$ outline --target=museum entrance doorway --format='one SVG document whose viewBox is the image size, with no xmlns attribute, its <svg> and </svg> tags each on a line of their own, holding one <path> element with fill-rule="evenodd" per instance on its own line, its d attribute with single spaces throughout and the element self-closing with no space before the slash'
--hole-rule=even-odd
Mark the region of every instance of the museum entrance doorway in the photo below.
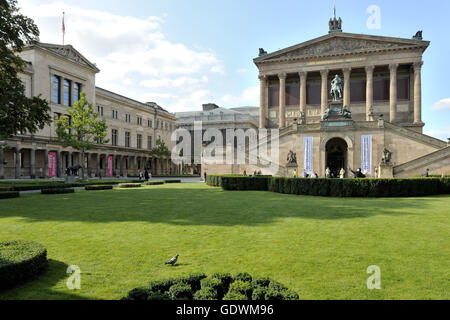
<svg viewBox="0 0 450 320">
<path fill-rule="evenodd" d="M 348 172 L 347 165 L 347 156 L 348 146 L 345 140 L 338 138 L 332 138 L 326 145 L 326 168 L 330 168 L 331 173 L 332 177 L 339 177 L 339 171 L 343 168 Z"/>
</svg>

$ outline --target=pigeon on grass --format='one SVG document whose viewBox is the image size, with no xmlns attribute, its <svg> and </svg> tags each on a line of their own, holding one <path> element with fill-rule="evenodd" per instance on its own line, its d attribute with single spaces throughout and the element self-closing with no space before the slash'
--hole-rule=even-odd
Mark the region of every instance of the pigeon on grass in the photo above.
<svg viewBox="0 0 450 320">
<path fill-rule="evenodd" d="M 178 260 L 179 254 L 177 254 L 177 255 L 167 262 L 164 264 L 169 265 L 173 265 L 171 266 L 175 265 Z"/>
</svg>

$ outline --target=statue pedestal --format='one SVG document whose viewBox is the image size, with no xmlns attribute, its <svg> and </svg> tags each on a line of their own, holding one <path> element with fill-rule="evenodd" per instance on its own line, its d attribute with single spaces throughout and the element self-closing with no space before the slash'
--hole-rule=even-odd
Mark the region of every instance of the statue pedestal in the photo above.
<svg viewBox="0 0 450 320">
<path fill-rule="evenodd" d="M 289 177 L 293 178 L 294 176 L 294 172 L 298 173 L 297 174 L 297 178 L 299 175 L 298 168 L 298 164 L 292 163 L 286 165 L 286 177 Z"/>
<path fill-rule="evenodd" d="M 394 178 L 393 169 L 393 165 L 389 164 L 381 164 L 379 165 L 378 178 Z"/>
<path fill-rule="evenodd" d="M 65 179 L 65 183 L 75 183 L 77 181 L 77 177 L 75 176 L 66 176 Z"/>
</svg>

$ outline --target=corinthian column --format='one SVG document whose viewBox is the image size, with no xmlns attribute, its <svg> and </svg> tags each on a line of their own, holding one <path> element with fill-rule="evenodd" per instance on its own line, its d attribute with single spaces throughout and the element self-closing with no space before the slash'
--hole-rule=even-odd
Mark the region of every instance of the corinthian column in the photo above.
<svg viewBox="0 0 450 320">
<path fill-rule="evenodd" d="M 265 95 L 266 82 L 266 78 L 267 77 L 259 75 L 260 85 L 260 116 L 259 127 L 261 128 L 265 128 L 266 126 L 266 114 Z"/>
<path fill-rule="evenodd" d="M 422 123 L 421 115 L 422 103 L 421 81 L 421 69 L 423 64 L 422 60 L 421 62 L 414 63 L 414 117 L 414 123 Z"/>
<path fill-rule="evenodd" d="M 373 76 L 374 66 L 366 66 L 365 71 L 366 69 L 366 121 L 370 121 L 370 113 L 373 106 Z"/>
<path fill-rule="evenodd" d="M 306 86 L 307 72 L 301 72 L 299 73 L 300 81 L 300 91 L 299 100 L 300 108 L 300 112 L 305 114 L 306 108 Z"/>
<path fill-rule="evenodd" d="M 390 74 L 390 122 L 395 122 L 396 120 L 397 104 L 397 70 L 399 65 L 397 64 L 391 64 L 390 66 L 389 64 Z"/>
<path fill-rule="evenodd" d="M 328 100 L 328 70 L 322 70 L 320 71 L 321 75 L 321 116 L 323 116 L 327 108 Z"/>
<path fill-rule="evenodd" d="M 282 73 L 278 75 L 280 81 L 279 108 L 279 128 L 282 128 L 286 127 L 286 104 L 286 94 L 285 96 L 286 90 L 286 73 Z"/>
<path fill-rule="evenodd" d="M 351 68 L 345 68 L 344 70 L 343 68 L 344 80 L 343 99 L 343 103 L 345 107 L 350 108 L 350 100 L 351 102 L 350 95 L 350 82 Z"/>
</svg>

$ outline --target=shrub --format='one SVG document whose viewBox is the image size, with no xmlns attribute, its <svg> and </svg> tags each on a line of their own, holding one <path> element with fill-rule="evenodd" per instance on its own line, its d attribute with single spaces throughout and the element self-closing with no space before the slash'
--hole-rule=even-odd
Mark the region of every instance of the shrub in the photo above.
<svg viewBox="0 0 450 320">
<path fill-rule="evenodd" d="M 219 298 L 217 292 L 217 291 L 210 287 L 205 287 L 198 291 L 194 294 L 194 300 L 204 300 L 202 301 L 211 300 L 218 300 Z"/>
<path fill-rule="evenodd" d="M 164 181 L 147 181 L 143 184 L 148 186 L 159 185 L 163 185 L 164 183 Z"/>
<path fill-rule="evenodd" d="M 122 183 L 117 186 L 120 188 L 138 188 L 142 187 L 142 184 L 140 183 Z"/>
<path fill-rule="evenodd" d="M 189 284 L 180 282 L 182 283 L 179 283 L 175 284 L 169 288 L 168 295 L 174 300 L 192 300 L 193 298 L 193 292 L 191 287 Z"/>
<path fill-rule="evenodd" d="M 150 282 L 148 288 L 150 291 L 155 292 L 163 293 L 167 292 L 170 288 L 171 286 L 175 284 L 176 280 L 177 279 L 170 279 L 158 280 Z"/>
<path fill-rule="evenodd" d="M 85 186 L 85 190 L 87 191 L 91 191 L 108 190 L 112 190 L 113 188 L 113 186 L 111 185 L 92 185 L 88 186 Z"/>
<path fill-rule="evenodd" d="M 128 293 L 128 297 L 127 295 L 128 300 L 143 301 L 147 300 L 151 291 L 147 288 L 135 288 Z"/>
<path fill-rule="evenodd" d="M 270 177 L 257 176 L 259 177 L 222 177 L 221 181 L 221 185 L 224 190 L 237 190 L 244 191 L 242 190 L 249 191 L 268 191 L 268 184 Z"/>
<path fill-rule="evenodd" d="M 182 277 L 177 280 L 180 282 L 184 282 L 190 285 L 194 292 L 200 290 L 201 286 L 201 281 L 206 278 L 206 275 L 202 273 L 195 273 L 190 275 Z"/>
<path fill-rule="evenodd" d="M 256 301 L 260 301 L 265 300 L 265 299 L 267 288 L 263 287 L 256 287 L 253 291 L 252 296 L 252 300 Z"/>
<path fill-rule="evenodd" d="M 20 197 L 20 193 L 17 191 L 8 191 L 6 192 L 0 192 L 0 199 L 7 199 Z"/>
<path fill-rule="evenodd" d="M 147 299 L 149 301 L 158 301 L 171 300 L 171 297 L 167 294 L 160 293 L 150 292 Z"/>
<path fill-rule="evenodd" d="M 212 275 L 212 278 L 215 278 L 220 280 L 222 284 L 222 290 L 224 293 L 228 292 L 230 284 L 233 282 L 233 277 L 228 273 L 216 273 Z"/>
<path fill-rule="evenodd" d="M 0 242 L 0 290 L 13 287 L 21 283 L 31 279 L 41 274 L 46 270 L 48 265 L 46 248 L 39 244 L 34 242 L 22 241 L 7 241 L 5 242 Z"/>
<path fill-rule="evenodd" d="M 217 273 L 209 277 L 202 273 L 196 273 L 185 276 L 161 280 L 151 281 L 147 288 L 137 288 L 130 291 L 125 300 L 220 300 L 257 300 L 259 301 L 268 299 L 273 300 L 298 300 L 298 295 L 281 284 L 268 278 L 253 278 L 247 273 L 242 273 L 238 274 L 233 278 L 230 274 L 224 273 Z M 241 280 L 232 280 L 234 279 L 243 279 Z"/>
<path fill-rule="evenodd" d="M 224 296 L 223 300 L 234 301 L 240 301 L 249 300 L 247 296 L 244 294 L 238 292 L 232 291 L 234 292 L 230 291 Z"/>
<path fill-rule="evenodd" d="M 251 299 L 252 295 L 253 288 L 250 282 L 246 282 L 239 280 L 235 281 L 230 285 L 230 286 L 228 294 L 229 293 L 235 292 L 245 295 L 247 298 L 247 300 Z"/>
<path fill-rule="evenodd" d="M 43 189 L 41 190 L 41 194 L 45 194 L 49 195 L 54 194 L 65 194 L 74 193 L 75 191 L 74 189 L 70 188 L 55 188 L 51 189 Z"/>
<path fill-rule="evenodd" d="M 14 191 L 14 188 L 12 187 L 4 187 L 0 186 L 0 192 L 3 192 Z"/>
<path fill-rule="evenodd" d="M 246 273 L 239 273 L 235 275 L 233 279 L 235 281 L 252 282 L 252 276 L 250 274 Z"/>
<path fill-rule="evenodd" d="M 164 180 L 164 183 L 168 184 L 171 183 L 181 183 L 181 180 Z"/>
</svg>

